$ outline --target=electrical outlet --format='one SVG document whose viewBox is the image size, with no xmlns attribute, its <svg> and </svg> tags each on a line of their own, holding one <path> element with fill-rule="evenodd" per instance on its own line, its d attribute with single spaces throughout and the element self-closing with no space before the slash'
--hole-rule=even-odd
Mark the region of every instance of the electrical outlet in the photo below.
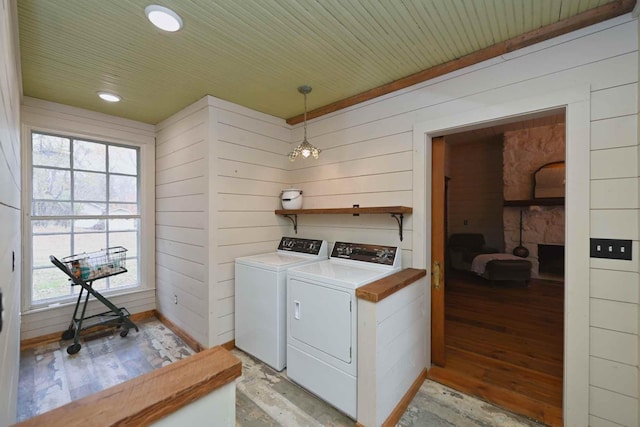
<svg viewBox="0 0 640 427">
<path fill-rule="evenodd" d="M 602 239 L 590 238 L 590 256 L 593 258 L 599 258 L 623 260 L 632 260 L 632 240 L 610 239 Z"/>
<path fill-rule="evenodd" d="M 178 305 L 176 304 L 178 304 L 178 299 L 177 295 L 174 295 L 174 304 Z"/>
</svg>

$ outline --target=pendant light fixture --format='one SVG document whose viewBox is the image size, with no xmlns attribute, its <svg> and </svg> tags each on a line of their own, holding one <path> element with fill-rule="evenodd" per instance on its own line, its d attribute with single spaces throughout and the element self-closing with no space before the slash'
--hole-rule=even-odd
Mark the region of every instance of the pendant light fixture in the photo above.
<svg viewBox="0 0 640 427">
<path fill-rule="evenodd" d="M 298 92 L 304 95 L 304 137 L 302 142 L 292 151 L 288 155 L 289 159 L 291 162 L 295 161 L 297 157 L 301 155 L 303 158 L 307 158 L 312 155 L 314 159 L 318 159 L 321 151 L 320 149 L 314 146 L 307 141 L 307 94 L 311 92 L 312 88 L 306 84 L 302 86 L 298 87 Z"/>
</svg>

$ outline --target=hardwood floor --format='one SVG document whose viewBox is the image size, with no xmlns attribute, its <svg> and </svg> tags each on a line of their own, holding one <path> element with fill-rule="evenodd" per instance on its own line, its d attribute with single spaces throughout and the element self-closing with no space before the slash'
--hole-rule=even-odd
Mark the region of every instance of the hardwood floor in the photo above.
<svg viewBox="0 0 640 427">
<path fill-rule="evenodd" d="M 445 333 L 446 367 L 431 367 L 429 378 L 461 391 L 487 400 L 505 408 L 553 426 L 562 426 L 562 406 L 564 306 L 564 286 L 562 282 L 546 280 L 531 280 L 528 286 L 517 282 L 497 282 L 493 284 L 479 277 L 457 272 L 448 275 L 445 291 Z"/>
</svg>

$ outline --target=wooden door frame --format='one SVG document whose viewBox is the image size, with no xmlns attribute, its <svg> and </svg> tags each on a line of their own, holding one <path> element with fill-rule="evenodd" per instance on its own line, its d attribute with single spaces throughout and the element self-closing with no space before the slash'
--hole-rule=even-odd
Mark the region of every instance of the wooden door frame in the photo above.
<svg viewBox="0 0 640 427">
<path fill-rule="evenodd" d="M 522 120 L 524 116 L 532 116 L 550 110 L 565 109 L 566 119 L 566 171 L 565 238 L 566 256 L 565 260 L 564 355 L 563 414 L 565 425 L 588 425 L 589 411 L 589 270 L 590 189 L 586 184 L 590 179 L 590 89 L 588 84 L 538 95 L 534 86 L 528 91 L 519 92 L 521 99 L 509 98 L 503 93 L 503 103 L 484 105 L 478 109 L 457 113 L 415 124 L 413 131 L 413 199 L 414 203 L 412 236 L 413 240 L 412 264 L 416 268 L 425 268 L 430 274 L 431 175 L 427 165 L 431 165 L 431 137 L 445 135 L 485 127 L 490 123 L 505 123 Z M 431 367 L 431 325 L 427 329 L 427 367 Z M 427 292 L 427 309 L 430 317 L 431 292 Z"/>
</svg>

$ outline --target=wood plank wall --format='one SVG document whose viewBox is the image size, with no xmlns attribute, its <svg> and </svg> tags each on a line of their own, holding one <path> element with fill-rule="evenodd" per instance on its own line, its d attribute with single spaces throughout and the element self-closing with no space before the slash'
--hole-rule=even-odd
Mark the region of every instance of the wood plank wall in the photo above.
<svg viewBox="0 0 640 427">
<path fill-rule="evenodd" d="M 144 175 L 141 182 L 141 197 L 144 201 L 141 224 L 141 260 L 140 268 L 143 285 L 141 289 L 111 298 L 115 305 L 126 307 L 132 314 L 155 309 L 155 256 L 153 252 L 154 240 L 154 209 L 153 204 L 154 156 L 155 130 L 154 126 L 73 107 L 32 98 L 24 97 L 22 101 L 21 119 L 23 124 L 22 133 L 23 144 L 29 144 L 30 133 L 32 129 L 48 132 L 64 134 L 120 143 L 134 143 L 141 146 L 141 174 Z M 65 330 L 69 326 L 75 302 L 37 310 L 29 310 L 26 304 L 22 311 L 21 340 L 27 339 Z M 100 302 L 91 301 L 87 312 L 95 313 L 106 310 Z M 59 254 L 64 257 L 69 254 Z"/>
<path fill-rule="evenodd" d="M 275 250 L 281 236 L 288 232 L 285 221 L 275 216 L 273 211 L 278 208 L 280 191 L 287 187 L 288 161 L 286 155 L 290 149 L 290 131 L 284 121 L 210 97 L 205 97 L 158 125 L 157 170 L 156 182 L 158 307 L 161 312 L 205 346 L 211 346 L 234 340 L 234 260 L 238 257 Z"/>
<path fill-rule="evenodd" d="M 450 165 L 449 198 L 448 233 L 482 233 L 485 238 L 486 245 L 504 251 L 504 229 L 502 217 L 503 210 L 502 135 L 498 135 L 485 140 L 467 144 L 457 144 L 452 146 L 448 152 Z"/>
<path fill-rule="evenodd" d="M 589 317 L 591 357 L 589 423 L 593 426 L 638 425 L 638 284 L 639 234 L 638 175 L 638 20 L 629 14 L 498 57 L 312 121 L 308 127 L 309 141 L 323 149 L 319 162 L 296 162 L 293 166 L 293 182 L 305 191 L 305 207 L 349 206 L 353 203 L 364 205 L 412 204 L 412 180 L 411 133 L 414 125 L 438 118 L 583 85 L 591 88 L 591 229 L 583 231 L 591 237 L 607 237 L 633 240 L 634 261 L 591 260 L 591 311 Z M 364 217 L 353 218 L 306 216 L 299 219 L 301 234 L 333 241 L 337 239 L 394 242 L 394 232 L 382 218 Z M 408 238 L 402 244 L 404 254 L 412 252 L 411 231 L 405 231 Z"/>
<path fill-rule="evenodd" d="M 288 125 L 282 120 L 210 97 L 216 142 L 215 151 L 211 159 L 215 198 L 212 207 L 215 222 L 212 227 L 215 233 L 215 260 L 210 281 L 213 287 L 212 304 L 216 317 L 212 329 L 212 344 L 220 344 L 234 340 L 234 307 L 235 301 L 234 260 L 238 257 L 275 251 L 281 237 L 292 233 L 289 221 L 274 214 L 274 210 L 280 208 L 280 191 L 289 187 L 289 163 L 287 154 L 291 149 L 291 132 Z"/>
<path fill-rule="evenodd" d="M 3 0 L 0 10 L 0 198 L 0 264 L 1 289 L 4 309 L 2 330 L 0 334 L 0 425 L 9 425 L 15 423 L 18 384 L 20 309 L 20 284 L 21 234 L 20 230 L 21 216 L 20 191 L 21 174 L 20 153 L 20 123 L 19 118 L 21 97 L 19 62 L 17 51 L 17 37 L 14 26 L 16 10 L 15 1 Z M 11 269 L 15 252 L 15 270 Z"/>
<path fill-rule="evenodd" d="M 208 163 L 207 156 L 209 140 L 208 133 L 208 113 L 206 103 L 200 102 L 189 110 L 163 122 L 157 126 L 156 141 L 156 271 L 157 307 L 162 314 L 202 344 L 208 344 L 208 320 L 209 316 L 207 274 L 207 216 L 208 184 L 206 179 Z"/>
</svg>

